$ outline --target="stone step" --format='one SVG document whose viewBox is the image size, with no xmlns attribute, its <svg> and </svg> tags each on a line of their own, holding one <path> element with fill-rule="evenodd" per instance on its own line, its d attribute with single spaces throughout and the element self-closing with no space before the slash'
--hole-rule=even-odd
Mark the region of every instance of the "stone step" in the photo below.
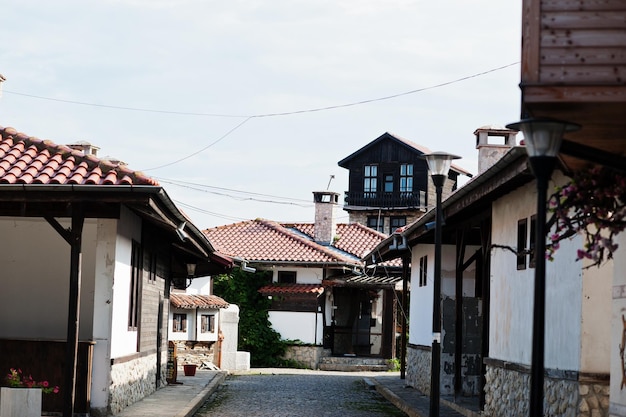
<svg viewBox="0 0 626 417">
<path fill-rule="evenodd" d="M 324 357 L 320 359 L 319 369 L 323 370 L 346 371 L 378 371 L 382 372 L 390 370 L 387 361 L 387 360 L 379 358 L 371 358 L 347 356 L 336 356 L 334 357 Z"/>
</svg>

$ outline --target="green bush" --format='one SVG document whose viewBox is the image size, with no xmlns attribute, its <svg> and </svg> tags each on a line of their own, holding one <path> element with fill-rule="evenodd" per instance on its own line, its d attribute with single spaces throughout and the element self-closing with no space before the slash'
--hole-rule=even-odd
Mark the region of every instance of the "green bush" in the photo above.
<svg viewBox="0 0 626 417">
<path fill-rule="evenodd" d="M 239 306 L 240 312 L 238 350 L 250 352 L 251 362 L 251 367 L 273 367 L 286 366 L 283 357 L 288 343 L 281 340 L 280 334 L 271 328 L 268 311 L 271 301 L 257 292 L 261 287 L 271 282 L 271 272 L 263 271 L 252 273 L 243 272 L 239 269 L 235 269 L 228 275 L 220 275 L 214 279 L 214 294 L 219 296 L 228 302 Z"/>
</svg>

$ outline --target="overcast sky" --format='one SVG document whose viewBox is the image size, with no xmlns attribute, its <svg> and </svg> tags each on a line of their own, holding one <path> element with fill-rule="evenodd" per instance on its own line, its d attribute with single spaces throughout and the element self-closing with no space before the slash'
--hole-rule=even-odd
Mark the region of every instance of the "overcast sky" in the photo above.
<svg viewBox="0 0 626 417">
<path fill-rule="evenodd" d="M 280 221 L 313 221 L 312 191 L 329 189 L 343 194 L 347 189 L 348 172 L 336 163 L 387 131 L 437 151 L 447 151 L 464 157 L 456 164 L 476 173 L 475 129 L 486 124 L 502 125 L 520 119 L 520 91 L 521 1 L 483 0 L 265 0 L 88 0 L 23 0 L 4 3 L 0 15 L 0 73 L 6 77 L 0 99 L 0 125 L 63 145 L 83 140 L 100 147 L 99 156 L 113 156 L 158 179 L 175 202 L 202 229 L 247 219 L 262 218 Z M 344 211 L 339 221 L 348 221 Z"/>
</svg>

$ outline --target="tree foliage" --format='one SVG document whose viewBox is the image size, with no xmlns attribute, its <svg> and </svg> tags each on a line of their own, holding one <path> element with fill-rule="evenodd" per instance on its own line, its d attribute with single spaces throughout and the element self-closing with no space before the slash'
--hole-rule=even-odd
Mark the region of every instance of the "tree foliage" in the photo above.
<svg viewBox="0 0 626 417">
<path fill-rule="evenodd" d="M 622 172 L 617 172 L 604 167 L 594 167 L 576 172 L 569 183 L 557 188 L 549 200 L 550 209 L 553 214 L 548 226 L 554 227 L 554 231 L 550 238 L 551 242 L 547 249 L 547 258 L 552 259 L 553 254 L 559 247 L 559 242 L 579 233 L 584 237 L 584 248 L 578 250 L 577 259 L 591 259 L 591 266 L 600 266 L 604 260 L 611 259 L 618 246 L 614 240 L 615 236 L 626 228 L 626 175 Z"/>
<path fill-rule="evenodd" d="M 280 334 L 271 328 L 268 311 L 271 302 L 257 291 L 262 287 L 271 282 L 271 272 L 264 271 L 253 273 L 244 272 L 239 269 L 235 269 L 228 275 L 221 275 L 214 279 L 214 293 L 230 303 L 238 305 L 240 309 L 238 349 L 250 352 L 252 367 L 275 367 L 283 365 L 284 360 L 280 358 L 284 355 L 287 343 L 281 340 Z"/>
</svg>

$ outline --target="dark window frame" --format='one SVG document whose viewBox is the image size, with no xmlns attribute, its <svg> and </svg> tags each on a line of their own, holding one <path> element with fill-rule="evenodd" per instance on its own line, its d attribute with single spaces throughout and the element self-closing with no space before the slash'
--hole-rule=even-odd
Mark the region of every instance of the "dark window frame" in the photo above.
<svg viewBox="0 0 626 417">
<path fill-rule="evenodd" d="M 406 220 L 406 216 L 393 216 L 391 217 L 390 218 L 390 232 L 392 233 L 398 228 L 406 226 L 407 222 Z"/>
<path fill-rule="evenodd" d="M 128 329 L 134 331 L 138 329 L 139 322 L 141 282 L 143 266 L 142 268 L 143 259 L 142 248 L 140 243 L 132 239 L 131 250 L 131 270 L 130 289 L 129 300 L 128 323 Z"/>
<path fill-rule="evenodd" d="M 187 313 L 173 313 L 173 315 L 172 332 L 177 333 L 183 333 L 187 332 Z"/>
<path fill-rule="evenodd" d="M 536 223 L 536 215 L 532 215 L 530 218 L 530 227 L 529 234 L 530 238 L 529 243 L 529 268 L 535 268 L 536 263 L 535 250 Z"/>
<path fill-rule="evenodd" d="M 203 314 L 201 314 L 201 333 L 214 333 L 215 331 L 215 320 L 216 314 L 212 313 L 211 314 L 207 313 Z"/>
<path fill-rule="evenodd" d="M 384 217 L 380 216 L 368 216 L 367 219 L 367 227 L 380 232 L 384 232 Z"/>
<path fill-rule="evenodd" d="M 278 283 L 287 284 L 295 284 L 297 281 L 297 272 L 295 271 L 278 271 L 277 277 Z"/>
<path fill-rule="evenodd" d="M 518 219 L 517 226 L 517 251 L 516 262 L 517 270 L 523 270 L 527 269 L 527 265 L 526 261 L 527 255 L 528 223 L 528 218 Z"/>
<path fill-rule="evenodd" d="M 428 264 L 427 255 L 423 255 L 425 256 L 420 257 L 419 264 L 419 287 L 422 287 L 427 286 L 427 272 Z"/>
</svg>

